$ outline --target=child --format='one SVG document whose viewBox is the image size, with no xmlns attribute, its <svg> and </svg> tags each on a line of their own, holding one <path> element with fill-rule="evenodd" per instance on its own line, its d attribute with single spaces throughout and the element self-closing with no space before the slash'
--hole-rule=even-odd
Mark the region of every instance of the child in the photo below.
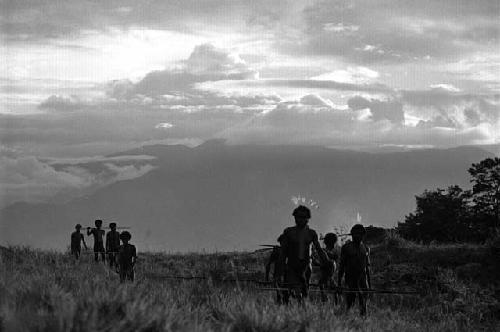
<svg viewBox="0 0 500 332">
<path fill-rule="evenodd" d="M 96 227 L 91 229 L 89 226 L 87 229 L 87 234 L 88 236 L 93 235 L 94 239 L 94 254 L 95 262 L 98 262 L 98 257 L 100 252 L 102 260 L 104 263 L 105 261 L 105 252 L 103 240 L 105 233 L 105 231 L 101 229 L 102 225 L 102 220 L 95 220 L 95 225 Z"/>
<path fill-rule="evenodd" d="M 71 234 L 71 254 L 75 256 L 76 259 L 79 259 L 81 252 L 81 244 L 82 242 L 86 250 L 87 248 L 86 244 L 84 240 L 84 235 L 80 233 L 80 230 L 82 226 L 78 223 L 75 227 L 76 230 Z"/>
<path fill-rule="evenodd" d="M 335 280 L 334 275 L 340 256 L 338 242 L 338 238 L 336 234 L 332 233 L 327 233 L 324 238 L 323 241 L 325 245 L 325 249 L 324 250 L 328 258 L 329 263 L 321 266 L 321 276 L 319 282 L 321 293 L 321 298 L 323 302 L 327 302 L 327 297 L 324 290 L 331 290 L 336 288 Z M 334 304 L 338 304 L 338 298 L 337 294 L 334 294 Z"/>
<path fill-rule="evenodd" d="M 118 263 L 120 279 L 122 283 L 128 280 L 134 282 L 134 266 L 137 260 L 137 256 L 136 249 L 134 245 L 128 243 L 131 238 L 131 234 L 127 231 L 125 231 L 120 234 L 120 238 L 124 244 L 119 247 L 118 259 Z"/>
</svg>

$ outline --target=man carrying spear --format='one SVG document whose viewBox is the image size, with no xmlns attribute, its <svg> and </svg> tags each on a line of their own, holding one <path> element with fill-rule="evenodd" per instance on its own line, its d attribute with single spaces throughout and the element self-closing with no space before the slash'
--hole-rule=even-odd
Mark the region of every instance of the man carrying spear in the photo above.
<svg viewBox="0 0 500 332">
<path fill-rule="evenodd" d="M 289 290 L 284 297 L 283 302 L 288 303 L 290 294 L 300 302 L 308 296 L 309 283 L 311 267 L 311 245 L 313 245 L 319 257 L 321 264 L 328 264 L 328 260 L 326 255 L 320 245 L 317 233 L 313 229 L 309 228 L 308 223 L 311 216 L 310 210 L 305 206 L 299 205 L 293 212 L 296 226 L 292 227 L 286 228 L 279 239 L 281 249 L 280 254 L 278 275 L 279 279 L 283 279 L 285 285 Z"/>
<path fill-rule="evenodd" d="M 357 224 L 352 227 L 351 232 L 352 240 L 341 247 L 339 272 L 337 285 L 340 293 L 342 290 L 342 279 L 345 274 L 345 279 L 348 289 L 346 293 L 346 297 L 347 311 L 354 305 L 354 303 L 357 296 L 361 315 L 366 315 L 367 310 L 366 295 L 366 291 L 371 290 L 370 268 L 370 250 L 363 242 L 366 232 L 365 228 L 361 224 Z"/>
</svg>

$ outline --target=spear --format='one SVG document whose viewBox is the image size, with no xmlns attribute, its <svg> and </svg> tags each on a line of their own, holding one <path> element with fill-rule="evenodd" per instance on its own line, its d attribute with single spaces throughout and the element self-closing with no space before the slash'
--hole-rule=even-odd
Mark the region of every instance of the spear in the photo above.
<svg viewBox="0 0 500 332">
<path fill-rule="evenodd" d="M 230 279 L 222 278 L 214 278 L 207 276 L 188 276 L 166 275 L 161 275 L 150 273 L 146 273 L 145 276 L 151 278 L 163 279 L 184 280 L 209 280 L 221 282 L 252 282 L 260 284 L 271 284 L 274 282 L 268 281 L 263 281 L 252 279 L 244 279 L 234 278 Z"/>
<path fill-rule="evenodd" d="M 326 290 L 310 289 L 309 292 L 317 292 L 336 293 L 340 290 L 343 293 L 364 293 L 383 294 L 406 295 L 416 295 L 420 293 L 416 291 L 409 291 L 387 290 L 370 289 L 364 290 L 356 290 L 341 288 L 337 290 Z M 291 288 L 275 287 L 269 287 L 267 288 L 258 288 L 258 290 L 267 291 L 289 291 Z"/>
<path fill-rule="evenodd" d="M 125 226 L 117 226 L 116 229 L 131 229 L 131 227 Z M 97 228 L 94 226 L 84 226 L 81 228 Z M 104 227 L 100 227 L 100 229 L 110 229 L 110 227 L 108 226 Z"/>
<path fill-rule="evenodd" d="M 90 250 L 81 251 L 80 254 L 99 254 L 103 253 L 110 254 L 110 253 L 114 254 L 118 254 L 120 252 L 114 251 L 100 251 L 96 252 L 92 251 L 89 249 Z M 70 253 L 72 252 L 67 252 Z"/>
</svg>

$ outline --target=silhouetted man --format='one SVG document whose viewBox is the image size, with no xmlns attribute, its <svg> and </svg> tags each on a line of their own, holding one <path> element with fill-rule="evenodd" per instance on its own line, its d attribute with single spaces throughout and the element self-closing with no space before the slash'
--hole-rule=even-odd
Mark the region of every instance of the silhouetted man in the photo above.
<svg viewBox="0 0 500 332">
<path fill-rule="evenodd" d="M 328 260 L 328 264 L 323 264 L 320 268 L 321 274 L 319 282 L 319 286 L 321 291 L 321 298 L 323 302 L 327 302 L 327 296 L 324 290 L 332 290 L 336 288 L 334 277 L 334 274 L 339 260 L 340 254 L 338 244 L 337 246 L 338 239 L 337 235 L 333 233 L 327 233 L 323 239 L 325 246 L 324 250 L 327 256 Z M 334 294 L 334 303 L 337 304 L 338 300 L 337 294 Z"/>
<path fill-rule="evenodd" d="M 273 247 L 272 251 L 270 255 L 266 264 L 265 271 L 265 281 L 268 282 L 271 280 L 269 278 L 270 274 L 271 268 L 273 268 L 272 281 L 275 287 L 280 287 L 279 282 L 279 264 L 281 248 L 278 244 L 277 246 Z M 284 293 L 280 290 L 277 290 L 276 295 L 276 302 L 279 304 L 283 304 Z M 281 236 L 278 238 L 278 242 L 281 242 L 282 237 Z"/>
<path fill-rule="evenodd" d="M 71 234 L 71 251 L 72 255 L 74 255 L 76 259 L 80 259 L 79 258 L 81 254 L 81 244 L 83 241 L 84 248 L 87 249 L 87 246 L 84 239 L 84 235 L 80 232 L 82 226 L 78 223 L 75 227 L 76 230 Z"/>
<path fill-rule="evenodd" d="M 288 304 L 289 293 L 294 297 L 300 302 L 308 296 L 308 291 L 311 268 L 311 245 L 313 245 L 318 254 L 320 260 L 322 264 L 327 263 L 327 258 L 323 250 L 320 245 L 316 231 L 308 227 L 308 223 L 311 216 L 310 210 L 306 207 L 301 205 L 296 208 L 293 212 L 296 226 L 292 227 L 286 228 L 280 238 L 281 249 L 280 262 L 280 276 L 284 276 L 284 285 L 289 288 L 289 292 L 285 296 L 284 302 Z"/>
<path fill-rule="evenodd" d="M 120 282 L 130 281 L 134 282 L 134 266 L 136 262 L 137 258 L 137 254 L 135 246 L 129 243 L 132 235 L 127 231 L 125 231 L 120 234 L 120 238 L 123 243 L 119 248 L 118 259 L 118 265 L 120 278 Z"/>
<path fill-rule="evenodd" d="M 106 252 L 108 255 L 108 259 L 109 265 L 112 269 L 112 267 L 117 265 L 116 258 L 120 245 L 120 233 L 116 231 L 116 223 L 112 222 L 111 224 L 110 222 L 110 228 L 111 230 L 107 232 L 106 237 Z"/>
<path fill-rule="evenodd" d="M 93 246 L 95 262 L 98 262 L 98 257 L 100 252 L 101 258 L 103 262 L 105 262 L 105 258 L 104 239 L 105 231 L 101 229 L 102 225 L 102 220 L 95 220 L 95 228 L 92 228 L 88 227 L 87 230 L 87 234 L 88 236 L 93 235 L 94 241 L 94 248 Z"/>
<path fill-rule="evenodd" d="M 271 273 L 271 268 L 273 268 L 273 281 L 276 277 L 277 270 L 276 266 L 278 262 L 281 248 L 278 246 L 274 246 L 276 247 L 273 247 L 270 255 L 266 263 L 265 270 L 265 281 L 269 281 L 270 271 Z"/>
<path fill-rule="evenodd" d="M 339 271 L 338 278 L 338 286 L 341 290 L 342 283 L 342 279 L 345 273 L 345 281 L 349 291 L 346 295 L 346 302 L 348 311 L 353 305 L 357 296 L 361 315 L 365 315 L 367 311 L 366 294 L 362 291 L 371 289 L 370 270 L 370 250 L 363 242 L 366 232 L 365 228 L 361 224 L 357 224 L 352 227 L 351 231 L 352 241 L 343 245 L 341 250 Z"/>
</svg>

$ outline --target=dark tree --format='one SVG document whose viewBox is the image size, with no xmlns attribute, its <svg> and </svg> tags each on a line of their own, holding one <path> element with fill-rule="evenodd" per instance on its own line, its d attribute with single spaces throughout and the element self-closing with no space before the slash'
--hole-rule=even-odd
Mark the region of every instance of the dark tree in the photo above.
<svg viewBox="0 0 500 332">
<path fill-rule="evenodd" d="M 472 166 L 469 170 L 469 172 L 472 177 L 471 181 L 473 184 L 472 192 L 475 212 L 476 216 L 485 222 L 487 227 L 500 227 L 500 158 L 495 157 L 486 159 L 476 164 L 472 164 Z"/>
<path fill-rule="evenodd" d="M 422 241 L 427 243 L 433 241 L 448 242 L 473 240 L 475 233 L 471 221 L 468 204 L 470 193 L 462 190 L 459 186 L 451 186 L 447 189 L 438 189 L 434 191 L 427 190 L 421 195 L 416 197 L 416 211 L 406 216 L 404 223 L 398 223 L 397 231 L 404 237 L 413 240 Z"/>
</svg>

